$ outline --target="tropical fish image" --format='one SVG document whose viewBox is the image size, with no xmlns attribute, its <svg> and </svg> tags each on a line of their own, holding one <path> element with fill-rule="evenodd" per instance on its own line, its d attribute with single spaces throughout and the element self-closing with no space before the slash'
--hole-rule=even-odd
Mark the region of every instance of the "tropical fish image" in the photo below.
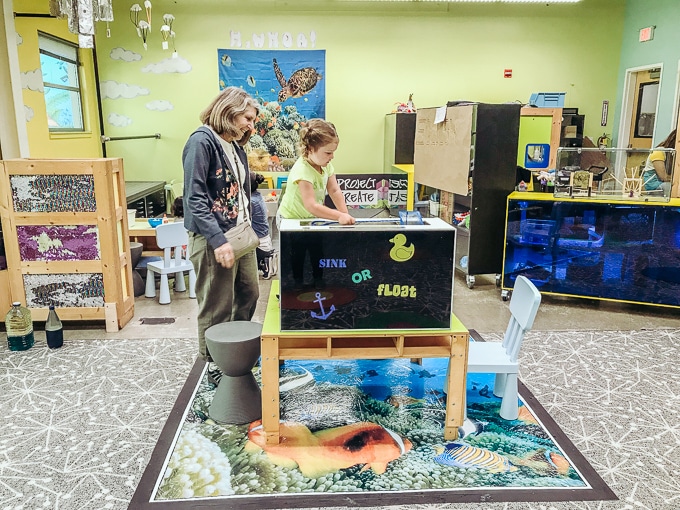
<svg viewBox="0 0 680 510">
<path fill-rule="evenodd" d="M 247 84 L 251 87 L 255 87 L 256 86 L 256 82 L 255 78 L 251 75 L 249 75 L 246 80 Z"/>
<path fill-rule="evenodd" d="M 524 466 L 544 475 L 554 475 L 556 474 L 565 475 L 569 472 L 570 465 L 569 461 L 562 455 L 554 451 L 550 451 L 546 449 L 542 448 L 530 454 L 523 458 L 508 456 L 514 464 Z"/>
<path fill-rule="evenodd" d="M 322 75 L 317 72 L 313 67 L 306 67 L 295 71 L 287 81 L 281 71 L 276 59 L 273 59 L 273 66 L 276 77 L 282 89 L 278 92 L 278 101 L 281 103 L 290 98 L 298 98 L 310 92 L 322 78 Z"/>
<path fill-rule="evenodd" d="M 280 443 L 275 445 L 267 445 L 260 419 L 250 425 L 245 449 L 251 452 L 263 450 L 274 464 L 292 469 L 297 466 L 304 476 L 311 478 L 317 478 L 326 474 L 357 465 L 363 464 L 362 471 L 370 468 L 377 474 L 382 474 L 386 471 L 388 463 L 399 458 L 413 448 L 410 441 L 387 429 L 369 422 L 362 422 L 319 431 L 312 433 L 304 424 L 293 422 L 281 422 L 280 427 Z"/>
<path fill-rule="evenodd" d="M 519 412 L 517 420 L 529 424 L 538 425 L 538 421 L 536 419 L 530 411 L 526 406 L 522 405 L 519 409 Z"/>
<path fill-rule="evenodd" d="M 406 245 L 407 239 L 404 234 L 399 233 L 389 240 L 394 246 L 390 251 L 390 257 L 397 262 L 404 262 L 409 260 L 414 256 L 415 248 L 413 244 Z"/>
<path fill-rule="evenodd" d="M 480 434 L 484 429 L 484 427 L 489 423 L 471 419 L 466 417 L 464 421 L 463 425 L 458 427 L 459 437 L 461 439 L 468 436 Z"/>
<path fill-rule="evenodd" d="M 386 402 L 395 407 L 404 407 L 421 406 L 425 404 L 425 399 L 412 397 L 403 395 L 391 395 L 385 399 L 385 403 Z"/>
<path fill-rule="evenodd" d="M 440 447 L 436 449 L 437 453 L 433 460 L 439 464 L 454 467 L 468 469 L 480 469 L 495 473 L 509 472 L 516 471 L 518 468 L 510 463 L 506 457 L 486 449 L 476 447 L 462 443 L 455 442 L 449 443 L 443 448 Z"/>
<path fill-rule="evenodd" d="M 223 54 L 221 58 L 221 64 L 228 67 L 232 65 L 232 60 L 230 56 L 226 54 Z"/>
</svg>

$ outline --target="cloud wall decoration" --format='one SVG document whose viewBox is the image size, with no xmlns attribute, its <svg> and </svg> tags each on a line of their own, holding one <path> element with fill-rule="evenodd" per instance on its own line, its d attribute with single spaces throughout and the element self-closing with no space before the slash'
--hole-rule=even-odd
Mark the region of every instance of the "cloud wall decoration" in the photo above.
<svg viewBox="0 0 680 510">
<path fill-rule="evenodd" d="M 142 59 L 142 55 L 135 52 L 120 47 L 116 47 L 111 50 L 110 54 L 110 58 L 114 60 L 121 60 L 127 62 L 131 62 L 138 61 Z"/>
<path fill-rule="evenodd" d="M 174 108 L 173 104 L 168 101 L 164 100 L 155 100 L 146 104 L 146 109 L 154 111 L 164 111 L 173 110 Z"/>
<path fill-rule="evenodd" d="M 121 98 L 130 99 L 138 96 L 149 95 L 150 91 L 148 89 L 135 85 L 131 85 L 124 83 L 119 83 L 113 80 L 101 82 L 100 86 L 102 99 L 117 99 Z"/>
<path fill-rule="evenodd" d="M 40 92 L 44 92 L 44 87 L 42 73 L 40 69 L 34 69 L 34 70 L 21 73 L 21 77 L 22 89 L 26 89 Z"/>
<path fill-rule="evenodd" d="M 126 127 L 132 123 L 132 119 L 126 116 L 114 113 L 110 113 L 107 118 L 107 121 L 110 125 L 118 127 Z"/>
<path fill-rule="evenodd" d="M 34 110 L 30 107 L 26 105 L 22 105 L 24 106 L 24 111 L 26 122 L 30 122 L 34 116 Z"/>
<path fill-rule="evenodd" d="M 167 58 L 157 63 L 145 65 L 140 72 L 157 74 L 168 73 L 186 73 L 192 70 L 191 64 L 186 60 L 181 57 L 175 58 Z"/>
</svg>

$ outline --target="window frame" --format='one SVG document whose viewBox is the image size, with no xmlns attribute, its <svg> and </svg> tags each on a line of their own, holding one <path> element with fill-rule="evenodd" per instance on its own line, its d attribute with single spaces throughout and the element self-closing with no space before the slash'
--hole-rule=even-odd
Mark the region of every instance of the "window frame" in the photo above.
<svg viewBox="0 0 680 510">
<path fill-rule="evenodd" d="M 80 59 L 79 48 L 77 44 L 49 33 L 38 31 L 38 47 L 40 56 L 44 55 L 74 65 L 77 70 L 74 77 L 77 83 L 77 87 L 69 85 L 43 81 L 43 94 L 47 108 L 47 103 L 45 95 L 45 89 L 48 88 L 63 90 L 77 94 L 79 103 L 79 113 L 80 127 L 53 127 L 48 125 L 48 129 L 51 134 L 56 134 L 83 133 L 87 132 L 83 100 L 83 91 L 81 70 L 82 64 Z M 54 43 L 68 47 L 75 55 L 75 61 L 70 55 L 57 53 L 44 48 L 42 44 L 42 39 L 47 39 Z M 42 61 L 40 64 L 41 76 L 43 72 Z M 74 118 L 77 113 L 73 111 Z"/>
</svg>

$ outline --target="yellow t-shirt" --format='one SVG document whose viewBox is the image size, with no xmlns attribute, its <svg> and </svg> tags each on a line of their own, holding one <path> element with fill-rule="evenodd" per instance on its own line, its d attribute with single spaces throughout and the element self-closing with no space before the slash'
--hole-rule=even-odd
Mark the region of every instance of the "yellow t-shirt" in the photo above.
<svg viewBox="0 0 680 510">
<path fill-rule="evenodd" d="M 310 182 L 314 189 L 316 203 L 323 204 L 325 199 L 326 192 L 326 188 L 329 177 L 335 173 L 333 165 L 330 163 L 326 166 L 322 168 L 322 173 L 317 172 L 304 158 L 300 157 L 292 167 L 287 182 L 285 192 L 278 210 L 282 218 L 291 219 L 306 219 L 315 217 L 304 206 L 299 188 L 299 181 L 305 181 Z"/>
</svg>

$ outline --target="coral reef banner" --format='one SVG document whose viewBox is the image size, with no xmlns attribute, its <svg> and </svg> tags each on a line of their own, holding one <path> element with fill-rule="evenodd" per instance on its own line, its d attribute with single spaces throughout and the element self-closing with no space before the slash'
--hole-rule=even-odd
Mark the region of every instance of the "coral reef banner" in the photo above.
<svg viewBox="0 0 680 510">
<path fill-rule="evenodd" d="M 250 139 L 251 149 L 270 156 L 269 171 L 284 171 L 289 169 L 297 157 L 296 146 L 299 140 L 298 130 L 311 118 L 325 118 L 325 50 L 258 50 L 218 49 L 218 56 L 219 89 L 231 86 L 241 87 L 253 96 L 262 106 L 255 126 L 256 132 Z"/>
</svg>

